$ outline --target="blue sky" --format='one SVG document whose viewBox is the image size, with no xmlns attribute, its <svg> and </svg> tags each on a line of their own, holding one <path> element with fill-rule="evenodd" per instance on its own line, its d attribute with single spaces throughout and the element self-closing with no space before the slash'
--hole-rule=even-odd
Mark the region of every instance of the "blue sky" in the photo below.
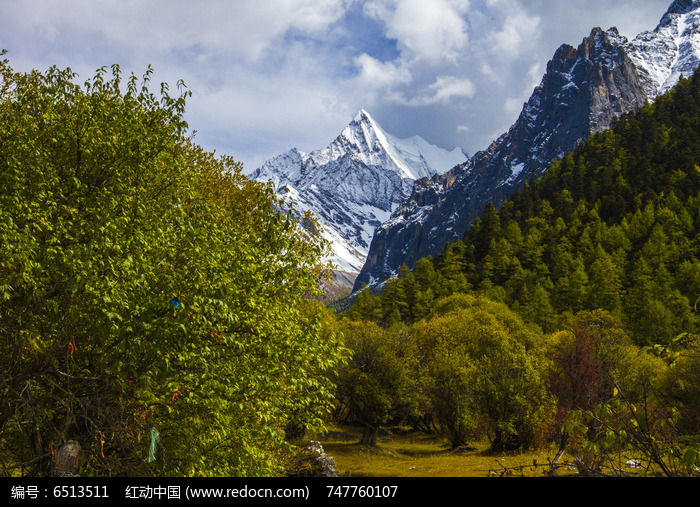
<svg viewBox="0 0 700 507">
<path fill-rule="evenodd" d="M 671 2 L 659 0 L 199 0 L 0 0 L 0 48 L 8 49 L 11 65 L 17 70 L 44 69 L 53 64 L 74 69 L 85 80 L 100 66 L 118 63 L 126 73 L 142 74 L 149 63 L 156 69 L 155 79 L 172 84 L 182 78 L 193 92 L 187 115 L 191 128 L 197 131 L 196 140 L 206 148 L 235 156 L 250 171 L 270 157 L 294 147 L 306 152 L 329 144 L 361 107 L 369 111 L 387 131 L 401 138 L 419 135 L 444 148 L 461 147 L 470 154 L 484 148 L 514 122 L 521 108 L 543 75 L 547 62 L 561 43 L 576 45 L 595 27 L 616 27 L 630 39 L 643 30 L 654 28 Z"/>
</svg>

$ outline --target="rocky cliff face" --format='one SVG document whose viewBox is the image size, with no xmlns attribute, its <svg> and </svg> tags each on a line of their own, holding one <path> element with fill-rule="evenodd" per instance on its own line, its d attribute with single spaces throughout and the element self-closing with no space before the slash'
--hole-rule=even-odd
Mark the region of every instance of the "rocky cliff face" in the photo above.
<svg viewBox="0 0 700 507">
<path fill-rule="evenodd" d="M 613 28 L 605 32 L 596 27 L 578 48 L 562 45 L 547 66 L 547 72 L 509 131 L 467 162 L 442 175 L 416 182 L 412 193 L 375 233 L 366 262 L 355 284 L 354 290 L 383 281 L 395 275 L 403 264 L 411 267 L 422 257 L 440 254 L 447 243 L 460 239 L 489 202 L 499 205 L 532 178 L 541 175 L 554 160 L 573 150 L 577 144 L 595 132 L 606 130 L 617 115 L 634 110 L 665 91 L 696 67 L 700 59 L 700 0 L 675 0 L 654 32 L 645 32 L 630 42 Z"/>
</svg>

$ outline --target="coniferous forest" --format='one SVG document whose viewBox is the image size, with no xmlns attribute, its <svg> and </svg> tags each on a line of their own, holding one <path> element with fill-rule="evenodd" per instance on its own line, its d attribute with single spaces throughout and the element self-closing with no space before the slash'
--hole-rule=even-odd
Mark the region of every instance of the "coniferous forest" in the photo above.
<svg viewBox="0 0 700 507">
<path fill-rule="evenodd" d="M 507 305 L 527 321 L 537 324 L 547 333 L 558 329 L 560 315 L 603 308 L 627 326 L 636 345 L 667 344 L 671 338 L 696 326 L 695 304 L 699 296 L 700 270 L 698 240 L 700 173 L 700 131 L 697 82 L 687 79 L 668 95 L 639 112 L 619 119 L 611 130 L 595 135 L 555 165 L 538 181 L 533 181 L 498 210 L 489 204 L 463 241 L 450 245 L 438 259 L 422 259 L 411 273 L 405 267 L 398 279 L 388 283 L 379 300 L 362 296 L 349 312 L 352 317 L 374 320 L 388 327 L 397 322 L 413 323 L 429 315 L 434 300 L 460 292 L 474 292 Z"/>
<path fill-rule="evenodd" d="M 183 117 L 189 92 L 183 83 L 153 93 L 150 68 L 143 77 L 124 77 L 117 66 L 102 69 L 80 86 L 70 70 L 18 73 L 3 59 L 0 74 L 0 475 L 51 476 L 58 448 L 70 440 L 81 444 L 79 474 L 87 476 L 264 476 L 289 474 L 300 443 L 338 424 L 361 428 L 360 447 L 375 448 L 383 429 L 393 427 L 438 438 L 452 451 L 486 441 L 491 455 L 554 448 L 546 473 L 556 474 L 559 462 L 574 461 L 579 475 L 697 475 L 700 462 L 700 74 L 684 80 L 653 104 L 618 119 L 611 130 L 596 134 L 497 209 L 490 205 L 462 240 L 449 246 L 439 257 L 423 259 L 377 289 L 361 291 L 337 312 L 321 304 L 320 290 L 330 274 L 315 218 L 296 214 L 292 203 L 280 202 L 272 187 L 248 180 L 232 158 L 205 152 L 194 140 Z"/>
</svg>

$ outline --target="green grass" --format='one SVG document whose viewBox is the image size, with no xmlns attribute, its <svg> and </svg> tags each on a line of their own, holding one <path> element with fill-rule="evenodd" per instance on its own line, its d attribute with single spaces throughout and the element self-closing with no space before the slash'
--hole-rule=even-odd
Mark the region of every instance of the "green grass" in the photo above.
<svg viewBox="0 0 700 507">
<path fill-rule="evenodd" d="M 444 440 L 438 437 L 419 433 L 406 433 L 399 431 L 387 431 L 379 436 L 377 448 L 359 445 L 361 430 L 356 428 L 334 426 L 329 433 L 320 439 L 327 454 L 335 459 L 339 475 L 355 477 L 484 477 L 502 472 L 504 468 L 524 468 L 512 471 L 507 475 L 543 476 L 546 468 L 534 468 L 532 463 L 545 464 L 553 458 L 557 451 L 554 447 L 515 455 L 506 455 L 496 456 L 487 454 L 488 442 L 473 443 L 473 448 L 452 451 Z M 558 475 L 566 475 L 563 471 Z"/>
</svg>

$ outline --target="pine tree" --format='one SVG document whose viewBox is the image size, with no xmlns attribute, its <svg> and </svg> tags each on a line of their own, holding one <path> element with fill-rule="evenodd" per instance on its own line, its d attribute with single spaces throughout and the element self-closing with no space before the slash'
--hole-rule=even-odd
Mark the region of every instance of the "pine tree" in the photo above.
<svg viewBox="0 0 700 507">
<path fill-rule="evenodd" d="M 605 309 L 614 314 L 619 314 L 621 307 L 621 295 L 623 270 L 614 263 L 613 259 L 605 250 L 602 245 L 598 245 L 596 250 L 595 257 L 588 271 L 589 275 L 589 296 L 588 307 L 596 309 Z"/>
</svg>

